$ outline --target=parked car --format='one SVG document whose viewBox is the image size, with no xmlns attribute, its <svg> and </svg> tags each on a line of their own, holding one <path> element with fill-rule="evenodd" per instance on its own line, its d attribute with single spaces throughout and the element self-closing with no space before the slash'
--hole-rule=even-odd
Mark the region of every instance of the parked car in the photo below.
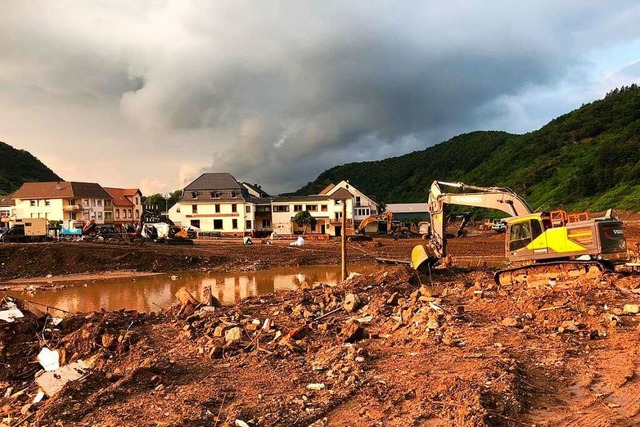
<svg viewBox="0 0 640 427">
<path fill-rule="evenodd" d="M 494 223 L 491 228 L 494 231 L 498 233 L 504 233 L 506 230 L 507 226 L 506 222 L 502 221 L 497 221 L 499 222 Z"/>
</svg>

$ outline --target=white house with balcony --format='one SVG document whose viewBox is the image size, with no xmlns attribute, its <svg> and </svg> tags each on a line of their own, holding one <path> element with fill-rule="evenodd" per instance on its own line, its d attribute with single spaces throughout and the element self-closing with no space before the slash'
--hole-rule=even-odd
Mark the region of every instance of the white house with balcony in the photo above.
<svg viewBox="0 0 640 427">
<path fill-rule="evenodd" d="M 15 206 L 15 215 L 17 219 L 40 218 L 46 218 L 52 221 L 62 220 L 67 224 L 72 221 L 86 221 L 95 220 L 95 224 L 104 224 L 109 222 L 105 213 L 112 211 L 112 198 L 106 190 L 96 183 L 58 181 L 60 182 L 32 182 L 23 184 L 13 195 Z"/>
<path fill-rule="evenodd" d="M 330 184 L 320 192 L 320 195 L 332 196 L 340 189 L 344 189 L 353 195 L 352 208 L 353 210 L 351 214 L 356 226 L 356 228 L 365 217 L 378 215 L 379 211 L 379 206 L 371 197 L 366 195 L 355 187 L 349 183 L 349 181 L 344 180 L 336 184 Z"/>
<path fill-rule="evenodd" d="M 350 235 L 354 233 L 353 222 L 353 199 L 348 192 L 346 196 L 342 192 L 335 192 L 331 195 L 291 196 L 277 196 L 272 201 L 272 214 L 273 230 L 280 234 L 293 234 L 304 230 L 294 222 L 294 217 L 300 212 L 307 211 L 317 220 L 314 227 L 308 227 L 306 232 L 310 234 L 320 234 L 334 236 L 339 236 L 345 232 Z M 346 230 L 342 229 L 342 199 L 346 199 Z"/>
</svg>

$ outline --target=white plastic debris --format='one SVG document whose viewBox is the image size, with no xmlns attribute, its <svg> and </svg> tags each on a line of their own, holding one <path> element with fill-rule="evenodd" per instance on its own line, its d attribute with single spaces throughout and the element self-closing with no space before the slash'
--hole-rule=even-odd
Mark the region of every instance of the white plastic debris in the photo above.
<svg viewBox="0 0 640 427">
<path fill-rule="evenodd" d="M 59 324 L 63 321 L 63 318 L 57 317 L 51 317 L 49 320 L 49 321 L 53 326 L 57 326 Z"/>
<path fill-rule="evenodd" d="M 307 385 L 307 389 L 312 390 L 321 390 L 325 388 L 326 387 L 324 383 L 311 383 Z"/>
<path fill-rule="evenodd" d="M 45 395 L 44 391 L 40 390 L 39 390 L 37 394 L 34 398 L 32 402 L 34 404 L 38 403 L 43 399 Z"/>
<path fill-rule="evenodd" d="M 290 246 L 296 246 L 300 247 L 304 245 L 305 242 L 301 235 L 299 236 L 296 241 L 290 243 Z"/>
<path fill-rule="evenodd" d="M 238 419 L 236 419 L 235 422 L 235 426 L 238 427 L 251 427 L 245 421 Z"/>
<path fill-rule="evenodd" d="M 37 358 L 38 361 L 46 371 L 54 371 L 60 368 L 59 359 L 59 355 L 58 351 L 54 351 L 50 350 L 45 346 L 38 355 Z"/>
<path fill-rule="evenodd" d="M 0 311 L 0 320 L 3 320 L 9 323 L 13 323 L 16 318 L 21 318 L 25 316 L 17 307 L 14 303 L 10 302 L 6 304 L 8 309 Z"/>
</svg>

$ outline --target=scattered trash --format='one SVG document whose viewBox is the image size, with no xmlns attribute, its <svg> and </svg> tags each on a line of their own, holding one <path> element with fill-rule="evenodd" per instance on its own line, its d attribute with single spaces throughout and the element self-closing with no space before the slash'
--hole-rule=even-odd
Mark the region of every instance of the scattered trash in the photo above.
<svg viewBox="0 0 640 427">
<path fill-rule="evenodd" d="M 10 323 L 14 322 L 16 318 L 21 318 L 25 315 L 17 307 L 15 303 L 11 302 L 6 303 L 7 309 L 0 311 L 0 320 Z"/>
<path fill-rule="evenodd" d="M 32 402 L 34 404 L 38 403 L 44 398 L 45 394 L 45 392 L 41 390 L 39 390 L 37 394 L 34 398 Z"/>
<path fill-rule="evenodd" d="M 325 384 L 323 383 L 311 383 L 307 385 L 307 389 L 312 390 L 322 390 L 326 388 Z"/>
<path fill-rule="evenodd" d="M 40 352 L 37 357 L 38 361 L 46 371 L 53 371 L 58 370 L 60 366 L 59 362 L 60 356 L 59 352 L 55 350 L 50 350 L 45 346 Z"/>
<path fill-rule="evenodd" d="M 299 236 L 296 241 L 290 243 L 290 246 L 296 246 L 300 247 L 304 246 L 305 242 L 305 240 L 300 236 Z"/>
<path fill-rule="evenodd" d="M 238 427 L 250 427 L 250 425 L 244 421 L 239 419 L 236 419 L 235 422 L 235 426 Z"/>
</svg>

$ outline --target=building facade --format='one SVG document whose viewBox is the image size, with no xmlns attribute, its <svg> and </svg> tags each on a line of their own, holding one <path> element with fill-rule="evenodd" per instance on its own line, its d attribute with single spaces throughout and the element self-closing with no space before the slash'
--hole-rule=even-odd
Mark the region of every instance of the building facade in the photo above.
<svg viewBox="0 0 640 427">
<path fill-rule="evenodd" d="M 77 221 L 86 221 L 95 220 L 95 224 L 107 224 L 109 216 L 104 214 L 112 211 L 112 198 L 106 190 L 96 183 L 74 182 L 59 181 L 61 182 L 39 182 L 25 183 L 13 195 L 15 206 L 15 219 L 46 218 L 52 221 L 62 221 L 66 223 Z"/>
<path fill-rule="evenodd" d="M 110 194 L 113 199 L 113 204 L 112 211 L 104 214 L 110 216 L 111 221 L 119 231 L 124 231 L 127 225 L 134 225 L 139 222 L 142 212 L 142 192 L 138 189 L 127 189 L 121 188 L 105 187 L 105 190 Z"/>
<path fill-rule="evenodd" d="M 343 180 L 337 184 L 330 184 L 319 194 L 329 196 L 334 195 L 338 190 L 342 189 L 347 191 L 352 194 L 353 200 L 351 204 L 352 208 L 351 217 L 353 218 L 356 228 L 365 217 L 378 215 L 379 211 L 379 205 L 371 198 L 363 193 L 347 181 Z"/>
<path fill-rule="evenodd" d="M 243 186 L 229 173 L 205 173 L 184 188 L 181 200 L 169 209 L 169 218 L 177 225 L 184 227 L 190 226 L 196 228 L 205 233 L 215 233 L 227 236 L 242 236 L 255 233 L 255 204 L 251 202 L 247 189 Z"/>
</svg>

